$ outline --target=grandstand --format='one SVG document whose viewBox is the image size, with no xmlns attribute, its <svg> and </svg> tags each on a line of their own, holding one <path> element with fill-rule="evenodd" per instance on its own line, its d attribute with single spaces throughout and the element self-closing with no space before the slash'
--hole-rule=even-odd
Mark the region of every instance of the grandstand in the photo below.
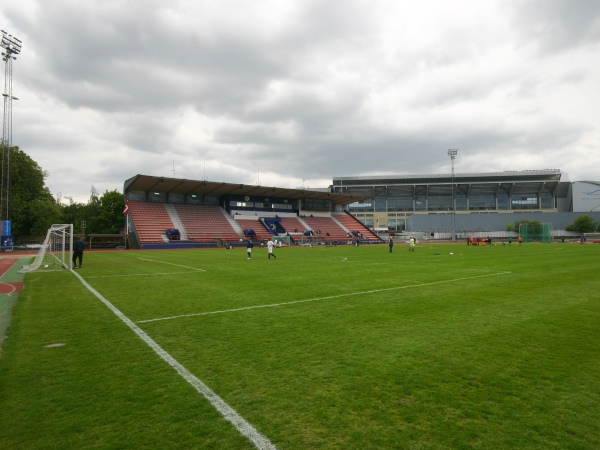
<svg viewBox="0 0 600 450">
<path fill-rule="evenodd" d="M 124 193 L 130 212 L 128 219 L 129 241 L 133 247 L 146 248 L 177 248 L 214 246 L 225 243 L 232 245 L 244 245 L 239 241 L 248 238 L 255 240 L 267 240 L 275 236 L 290 238 L 290 242 L 299 243 L 306 235 L 319 237 L 319 242 L 338 240 L 342 243 L 356 231 L 367 242 L 381 242 L 381 240 L 355 219 L 349 223 L 351 229 L 341 223 L 338 216 L 346 220 L 347 214 L 342 213 L 346 205 L 364 198 L 359 196 L 333 193 L 321 190 L 289 189 L 199 181 L 138 175 L 125 182 Z"/>
<path fill-rule="evenodd" d="M 420 233 L 433 239 L 463 238 L 483 233 L 501 237 L 506 235 L 507 225 L 526 220 L 552 224 L 554 238 L 579 215 L 572 210 L 574 191 L 581 199 L 578 203 L 592 205 L 589 215 L 596 221 L 600 221 L 598 191 L 589 183 L 570 183 L 558 169 L 488 173 L 445 175 L 422 175 L 335 177 L 329 189 L 294 189 L 137 175 L 124 182 L 124 196 L 132 212 L 128 218 L 128 240 L 133 247 L 148 248 L 214 246 L 225 242 L 242 245 L 238 242 L 248 236 L 259 241 L 275 236 L 289 236 L 292 243 L 306 242 L 325 243 L 332 241 L 343 243 L 358 236 L 366 243 L 381 242 L 387 235 L 402 232 Z"/>
</svg>

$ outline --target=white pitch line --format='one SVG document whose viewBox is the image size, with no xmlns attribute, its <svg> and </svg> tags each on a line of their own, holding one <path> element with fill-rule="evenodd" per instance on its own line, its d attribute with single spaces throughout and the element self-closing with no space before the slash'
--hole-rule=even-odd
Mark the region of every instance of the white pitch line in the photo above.
<svg viewBox="0 0 600 450">
<path fill-rule="evenodd" d="M 187 271 L 185 272 L 174 272 L 158 273 L 154 273 L 126 274 L 105 275 L 101 276 L 86 276 L 85 279 L 107 278 L 122 277 L 128 277 L 145 276 L 168 275 L 185 274 L 189 274 L 192 272 Z"/>
<path fill-rule="evenodd" d="M 138 259 L 148 261 L 154 262 L 171 265 L 175 266 L 189 269 L 199 271 L 205 272 L 207 270 L 195 268 L 187 266 L 177 264 L 168 262 L 155 260 L 144 258 L 138 257 Z"/>
<path fill-rule="evenodd" d="M 254 309 L 266 308 L 283 306 L 302 303 L 326 300 L 359 295 L 370 294 L 388 291 L 435 285 L 440 284 L 481 278 L 509 274 L 512 272 L 499 272 L 494 274 L 479 275 L 468 277 L 464 277 L 448 280 L 439 281 L 403 286 L 364 291 L 308 299 L 279 303 L 263 305 L 258 305 L 232 309 L 190 314 L 143 320 L 138 320 L 137 323 L 144 323 L 190 317 L 236 312 Z"/>
<path fill-rule="evenodd" d="M 252 442 L 257 449 L 272 450 L 276 450 L 276 448 L 272 443 L 241 416 L 221 398 L 198 378 L 190 372 L 167 352 L 162 348 L 140 328 L 99 293 L 93 288 L 76 272 L 72 271 L 75 276 L 81 281 L 83 285 L 110 309 L 120 319 L 148 345 L 183 378 L 210 402 L 212 406 L 244 436 Z"/>
</svg>

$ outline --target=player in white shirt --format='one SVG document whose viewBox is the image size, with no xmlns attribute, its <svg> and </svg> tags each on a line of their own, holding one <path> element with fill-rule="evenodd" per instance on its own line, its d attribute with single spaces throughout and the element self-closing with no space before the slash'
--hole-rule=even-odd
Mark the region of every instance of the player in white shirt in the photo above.
<svg viewBox="0 0 600 450">
<path fill-rule="evenodd" d="M 268 257 L 269 261 L 272 255 L 276 260 L 276 255 L 274 254 L 273 253 L 274 242 L 270 240 L 267 242 L 268 250 Z"/>
</svg>

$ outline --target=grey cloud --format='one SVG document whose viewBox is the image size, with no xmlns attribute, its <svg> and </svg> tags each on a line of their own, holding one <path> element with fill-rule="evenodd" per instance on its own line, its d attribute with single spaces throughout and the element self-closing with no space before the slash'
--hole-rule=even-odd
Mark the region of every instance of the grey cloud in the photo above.
<svg viewBox="0 0 600 450">
<path fill-rule="evenodd" d="M 532 44 L 538 47 L 542 53 L 549 55 L 557 51 L 565 51 L 582 44 L 597 44 L 600 37 L 600 2 L 593 0 L 525 0 L 511 5 L 515 28 L 523 44 Z"/>
</svg>

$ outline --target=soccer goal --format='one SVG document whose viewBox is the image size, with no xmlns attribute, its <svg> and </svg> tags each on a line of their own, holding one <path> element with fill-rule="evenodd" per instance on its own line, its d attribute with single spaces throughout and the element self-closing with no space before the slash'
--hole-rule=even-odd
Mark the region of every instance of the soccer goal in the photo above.
<svg viewBox="0 0 600 450">
<path fill-rule="evenodd" d="M 552 242 L 552 224 L 547 223 L 538 225 L 536 224 L 521 224 L 519 228 L 519 234 L 523 241 L 524 242 L 532 242 L 537 241 L 545 243 L 549 243 Z"/>
<path fill-rule="evenodd" d="M 72 264 L 71 255 L 71 250 L 73 246 L 73 224 L 54 224 L 48 231 L 45 239 L 35 259 L 31 264 L 23 266 L 19 273 L 28 273 L 40 270 L 47 271 L 55 271 L 67 269 L 71 269 Z"/>
<path fill-rule="evenodd" d="M 283 246 L 290 246 L 291 242 L 290 236 L 283 235 L 283 236 L 278 235 L 276 236 L 272 236 L 271 239 L 276 245 L 280 247 Z"/>
</svg>

